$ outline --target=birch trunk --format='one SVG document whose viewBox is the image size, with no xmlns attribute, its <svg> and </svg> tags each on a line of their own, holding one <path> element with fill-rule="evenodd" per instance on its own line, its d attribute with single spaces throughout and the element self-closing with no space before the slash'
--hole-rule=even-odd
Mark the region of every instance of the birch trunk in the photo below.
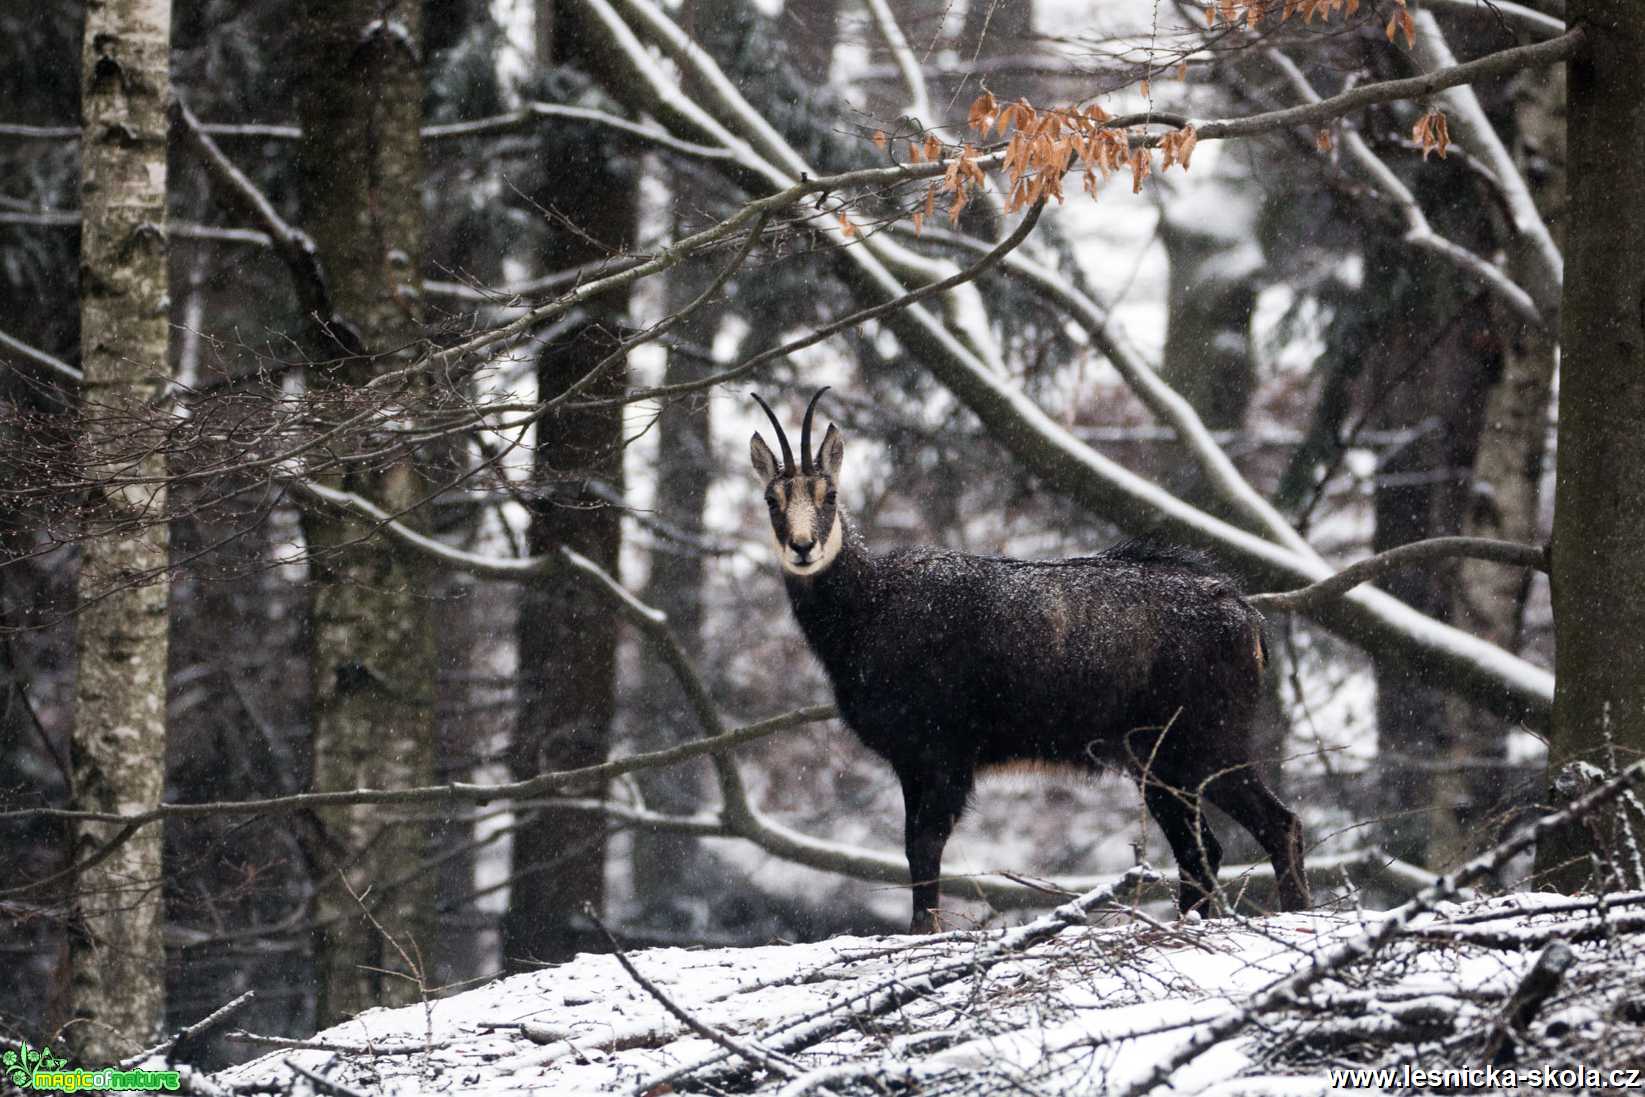
<svg viewBox="0 0 1645 1097">
<path fill-rule="evenodd" d="M 150 483 L 93 492 L 81 557 L 74 731 L 71 738 L 74 809 L 129 814 L 154 808 L 164 787 L 168 584 L 164 451 L 138 416 L 164 390 L 167 373 L 166 113 L 171 9 L 169 0 L 107 0 L 88 4 L 82 57 L 81 274 L 81 340 L 84 375 L 82 455 L 89 473 L 153 479 Z M 165 975 L 161 891 L 162 830 L 151 826 L 134 835 L 109 857 L 82 870 L 75 881 L 69 953 L 73 1045 L 84 1066 L 101 1067 L 149 1043 L 163 1023 Z M 114 828 L 88 823 L 75 829 L 73 860 L 81 863 L 112 835 Z"/>
<path fill-rule="evenodd" d="M 359 0 L 306 0 L 301 9 L 302 82 L 298 106 L 304 136 L 299 147 L 299 189 L 306 228 L 315 240 L 337 312 L 357 334 L 362 353 L 352 355 L 337 345 L 317 349 L 328 366 L 309 370 L 310 387 L 355 386 L 398 364 L 397 349 L 414 345 L 421 333 L 419 294 L 423 247 L 421 119 L 421 4 Z M 312 559 L 313 788 L 418 786 L 434 780 L 434 637 L 427 565 L 372 538 L 369 526 L 308 509 L 303 525 Z M 316 882 L 314 941 L 320 1027 L 371 1006 L 417 1001 L 434 951 L 435 873 L 427 867 L 432 827 L 371 806 L 321 812 L 334 857 Z M 322 477 L 328 485 L 360 493 L 419 529 L 427 528 L 422 499 L 429 488 L 410 459 Z"/>
</svg>

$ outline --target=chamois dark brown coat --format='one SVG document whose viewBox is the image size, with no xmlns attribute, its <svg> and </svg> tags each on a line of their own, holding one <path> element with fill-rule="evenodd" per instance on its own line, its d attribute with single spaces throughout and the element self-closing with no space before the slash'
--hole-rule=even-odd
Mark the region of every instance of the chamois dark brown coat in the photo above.
<svg viewBox="0 0 1645 1097">
<path fill-rule="evenodd" d="M 844 440 L 832 424 L 814 459 L 809 452 L 811 419 L 820 391 L 805 411 L 798 468 L 776 417 L 762 400 L 784 454 L 782 466 L 757 433 L 751 441 L 753 464 L 763 482 L 793 612 L 833 686 L 842 719 L 869 748 L 889 762 L 902 785 L 915 932 L 935 929 L 942 849 L 966 807 L 979 771 L 1018 764 L 1121 769 L 1134 775 L 1179 864 L 1181 910 L 1202 906 L 1213 891 L 1222 851 L 1198 806 L 1201 794 L 1251 832 L 1273 860 L 1281 905 L 1296 910 L 1309 905 L 1299 821 L 1267 788 L 1251 763 L 1250 728 L 1267 660 L 1260 615 L 1198 553 L 1136 540 L 1090 556 L 1040 562 L 972 555 L 926 547 L 871 554 L 835 501 Z"/>
</svg>

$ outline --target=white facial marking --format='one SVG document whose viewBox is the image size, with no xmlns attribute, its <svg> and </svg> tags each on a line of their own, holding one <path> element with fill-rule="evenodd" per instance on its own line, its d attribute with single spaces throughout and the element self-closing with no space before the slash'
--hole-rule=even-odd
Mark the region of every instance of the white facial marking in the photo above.
<svg viewBox="0 0 1645 1097">
<path fill-rule="evenodd" d="M 814 546 L 806 562 L 801 562 L 791 548 L 779 542 L 776 547 L 784 570 L 792 575 L 811 576 L 827 568 L 838 556 L 843 545 L 842 525 L 836 511 L 829 533 L 820 546 Z M 807 504 L 806 526 L 814 526 L 814 513 Z M 790 521 L 794 521 L 797 508 L 790 510 Z"/>
</svg>

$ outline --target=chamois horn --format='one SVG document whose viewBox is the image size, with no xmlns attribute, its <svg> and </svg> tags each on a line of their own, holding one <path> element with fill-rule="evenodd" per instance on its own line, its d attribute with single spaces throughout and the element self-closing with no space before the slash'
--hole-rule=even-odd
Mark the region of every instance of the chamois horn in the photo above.
<svg viewBox="0 0 1645 1097">
<path fill-rule="evenodd" d="M 783 469 L 784 474 L 792 476 L 794 472 L 794 465 L 793 456 L 789 441 L 780 423 L 769 405 L 756 393 L 750 393 L 764 411 L 772 425 L 781 449 L 784 464 Z"/>
<path fill-rule="evenodd" d="M 829 386 L 825 386 L 816 392 L 807 406 L 802 422 L 801 447 L 802 471 L 806 474 L 813 473 L 813 460 L 810 445 L 811 430 L 814 410 L 818 401 L 825 392 L 829 391 Z"/>
</svg>

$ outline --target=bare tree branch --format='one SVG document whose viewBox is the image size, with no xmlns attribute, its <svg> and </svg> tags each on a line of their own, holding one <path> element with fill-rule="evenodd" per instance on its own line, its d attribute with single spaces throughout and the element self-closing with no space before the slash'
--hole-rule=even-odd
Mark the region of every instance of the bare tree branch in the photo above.
<svg viewBox="0 0 1645 1097">
<path fill-rule="evenodd" d="M 305 316 L 339 333 L 351 330 L 336 314 L 315 243 L 307 234 L 286 222 L 263 193 L 216 145 L 180 97 L 174 97 L 172 104 L 173 130 L 198 154 L 217 187 L 218 198 L 233 212 L 258 225 L 268 234 L 277 253 L 286 265 Z"/>
<path fill-rule="evenodd" d="M 1512 280 L 1502 268 L 1435 232 L 1432 228 L 1414 194 L 1371 149 L 1357 129 L 1346 128 L 1343 133 L 1343 145 L 1353 159 L 1370 177 L 1400 213 L 1408 226 L 1403 240 L 1412 246 L 1438 255 L 1498 296 L 1519 316 L 1534 327 L 1552 331 L 1558 311 L 1546 315 L 1527 291 Z M 1307 103 L 1319 103 L 1321 98 L 1298 67 L 1281 50 L 1268 50 L 1268 57 L 1284 74 L 1298 95 Z"/>
<path fill-rule="evenodd" d="M 0 330 L 0 349 L 9 350 L 27 360 L 48 369 L 65 380 L 77 384 L 83 381 L 82 371 L 54 356 Z"/>
<path fill-rule="evenodd" d="M 1041 199 L 1028 210 L 1015 230 L 993 247 L 978 244 L 983 256 L 970 266 L 940 281 L 924 285 L 893 300 L 860 309 L 785 343 L 760 352 L 725 370 L 697 380 L 633 391 L 607 401 L 587 401 L 585 407 L 606 403 L 625 403 L 651 399 L 664 399 L 714 387 L 745 376 L 767 362 L 813 345 L 833 335 L 864 323 L 880 319 L 961 284 L 978 278 L 1021 244 L 1036 225 L 1044 209 L 1045 200 Z"/>
<path fill-rule="evenodd" d="M 1542 39 L 1557 37 L 1566 31 L 1567 25 L 1563 20 L 1509 0 L 1424 0 L 1423 8 L 1448 13 L 1474 15 L 1482 19 L 1499 23 L 1533 38 Z"/>
<path fill-rule="evenodd" d="M 447 803 L 487 804 L 504 800 L 516 800 L 596 784 L 630 772 L 663 766 L 730 749 L 781 731 L 837 716 L 835 707 L 819 704 L 727 731 L 710 739 L 696 740 L 663 750 L 628 756 L 577 769 L 542 773 L 521 781 L 495 784 L 452 783 L 399 789 L 359 789 L 313 792 L 256 800 L 163 804 L 153 810 L 133 815 L 48 808 L 20 809 L 0 812 L 0 819 L 53 818 L 124 824 L 128 831 L 167 818 L 236 815 L 286 814 L 310 808 L 370 803 L 393 804 Z M 37 887 L 38 883 L 6 890 L 0 894 L 11 894 Z"/>
<path fill-rule="evenodd" d="M 1563 282 L 1563 258 L 1516 161 L 1492 125 L 1472 88 L 1463 84 L 1451 84 L 1440 99 L 1447 111 L 1450 131 L 1486 163 L 1498 180 L 1516 235 L 1522 270 L 1530 293 L 1550 329 L 1557 329 Z M 1431 77 L 1469 67 L 1457 64 L 1437 20 L 1428 9 L 1420 7 L 1414 13 L 1417 35 L 1411 58 Z M 1582 28 L 1575 28 L 1542 46 L 1552 45 L 1583 34 Z M 1500 56 L 1495 53 L 1470 64 L 1479 64 Z M 1577 55 L 1573 52 L 1560 60 L 1569 60 Z"/>
<path fill-rule="evenodd" d="M 1338 597 L 1362 583 L 1371 582 L 1389 573 L 1414 564 L 1441 559 L 1463 558 L 1489 561 L 1517 567 L 1529 567 L 1546 573 L 1550 571 L 1548 547 L 1476 537 L 1451 536 L 1433 538 L 1401 545 L 1357 562 L 1334 575 L 1297 590 L 1249 595 L 1246 600 L 1261 610 L 1272 612 L 1301 612 Z"/>
<path fill-rule="evenodd" d="M 1402 100 L 1421 100 L 1445 90 L 1506 75 L 1528 68 L 1542 67 L 1570 60 L 1583 48 L 1586 31 L 1574 27 L 1553 40 L 1498 51 L 1470 62 L 1439 65 L 1418 76 L 1365 84 L 1314 103 L 1233 119 L 1193 122 L 1199 141 L 1248 137 L 1297 126 L 1318 127 L 1361 107 Z M 1418 13 L 1420 43 L 1429 36 Z M 1442 40 L 1436 29 L 1434 36 Z"/>
<path fill-rule="evenodd" d="M 894 60 L 910 96 L 909 105 L 905 113 L 911 116 L 922 127 L 933 127 L 937 122 L 932 114 L 930 97 L 921 67 L 906 39 L 887 0 L 864 0 L 873 20 Z"/>
</svg>

